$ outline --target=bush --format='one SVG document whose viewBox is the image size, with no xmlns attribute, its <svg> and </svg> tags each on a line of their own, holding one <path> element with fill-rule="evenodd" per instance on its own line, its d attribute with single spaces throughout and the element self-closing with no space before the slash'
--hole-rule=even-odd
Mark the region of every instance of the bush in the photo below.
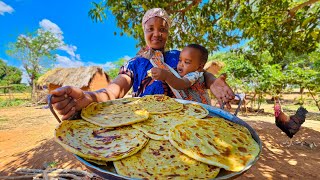
<svg viewBox="0 0 320 180">
<path fill-rule="evenodd" d="M 31 87 L 24 84 L 12 84 L 13 88 L 13 92 L 15 93 L 22 92 L 31 92 Z"/>
<path fill-rule="evenodd" d="M 24 104 L 30 101 L 26 100 L 17 99 L 11 100 L 1 100 L 0 98 L 0 108 L 8 107 L 19 106 Z"/>
<path fill-rule="evenodd" d="M 11 93 L 16 93 L 27 92 L 31 92 L 31 87 L 24 84 L 13 84 L 9 85 L 13 88 L 9 89 L 11 90 Z M 8 93 L 9 90 L 8 89 L 4 89 L 4 87 L 1 91 L 1 93 Z"/>
</svg>

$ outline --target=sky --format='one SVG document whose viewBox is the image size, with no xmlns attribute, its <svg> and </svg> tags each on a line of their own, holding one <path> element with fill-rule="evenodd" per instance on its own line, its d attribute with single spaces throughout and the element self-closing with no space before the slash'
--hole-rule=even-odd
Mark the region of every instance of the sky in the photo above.
<svg viewBox="0 0 320 180">
<path fill-rule="evenodd" d="M 57 34 L 62 33 L 61 39 L 65 45 L 59 48 L 57 52 L 55 66 L 69 67 L 93 65 L 99 65 L 107 69 L 113 66 L 112 62 L 116 61 L 121 58 L 129 58 L 134 56 L 137 51 L 136 46 L 137 42 L 134 38 L 125 36 L 114 35 L 114 32 L 120 32 L 120 29 L 116 27 L 116 22 L 114 17 L 111 13 L 107 12 L 107 20 L 103 23 L 95 23 L 89 18 L 88 13 L 91 7 L 92 0 L 81 0 L 77 1 L 61 0 L 0 0 L 0 58 L 6 61 L 11 66 L 21 67 L 21 62 L 6 54 L 9 42 L 16 42 L 18 36 L 30 32 L 35 32 L 37 29 L 42 28 Z"/>
</svg>

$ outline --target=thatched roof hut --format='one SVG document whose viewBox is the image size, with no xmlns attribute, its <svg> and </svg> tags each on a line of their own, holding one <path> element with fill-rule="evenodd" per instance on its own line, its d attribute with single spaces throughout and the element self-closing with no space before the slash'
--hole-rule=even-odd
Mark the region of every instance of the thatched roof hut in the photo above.
<svg viewBox="0 0 320 180">
<path fill-rule="evenodd" d="M 95 66 L 89 66 L 89 67 L 67 68 L 56 68 L 52 70 L 49 71 L 42 76 L 38 79 L 37 84 L 40 86 L 47 86 L 49 90 L 49 92 L 53 90 L 62 86 L 74 86 L 82 89 L 86 91 L 93 91 L 106 87 L 110 80 L 109 76 L 105 73 L 101 67 Z"/>
<path fill-rule="evenodd" d="M 206 63 L 204 67 L 205 70 L 213 74 L 214 75 L 218 75 L 220 70 L 226 65 L 223 62 L 219 61 L 210 61 Z"/>
</svg>

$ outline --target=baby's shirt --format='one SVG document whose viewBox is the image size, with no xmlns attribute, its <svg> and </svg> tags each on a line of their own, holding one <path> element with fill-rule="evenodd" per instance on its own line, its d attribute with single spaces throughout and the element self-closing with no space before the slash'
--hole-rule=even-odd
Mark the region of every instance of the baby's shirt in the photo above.
<svg viewBox="0 0 320 180">
<path fill-rule="evenodd" d="M 202 72 L 194 71 L 196 72 L 191 72 L 187 74 L 182 78 L 184 78 L 188 79 L 191 83 L 192 86 L 195 82 L 196 83 L 197 80 L 202 76 L 203 76 L 203 72 Z"/>
<path fill-rule="evenodd" d="M 183 99 L 188 100 L 190 100 L 203 103 L 204 104 L 211 104 L 211 101 L 208 94 L 205 84 L 204 75 L 203 77 L 203 72 L 202 72 L 194 71 L 196 72 L 191 72 L 182 77 L 188 79 L 191 83 L 191 87 L 187 88 L 189 89 L 182 90 L 178 90 Z"/>
</svg>

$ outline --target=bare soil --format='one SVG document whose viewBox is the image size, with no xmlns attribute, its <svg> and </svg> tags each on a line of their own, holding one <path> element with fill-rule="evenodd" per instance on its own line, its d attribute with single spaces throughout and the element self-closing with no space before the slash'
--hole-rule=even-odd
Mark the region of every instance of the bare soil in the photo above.
<svg viewBox="0 0 320 180">
<path fill-rule="evenodd" d="M 72 154 L 66 151 L 58 144 L 54 140 L 53 132 L 58 123 L 54 118 L 50 111 L 39 106 L 40 107 L 15 107 L 0 109 L 0 176 L 11 176 L 16 169 L 21 168 L 34 168 L 43 169 L 48 163 L 56 164 L 55 168 L 67 168 L 87 170 Z M 239 118 L 244 120 L 256 130 L 260 137 L 263 144 L 262 153 L 257 163 L 238 179 L 300 179 L 320 179 L 320 175 L 318 172 L 320 165 L 320 121 L 316 121 L 311 118 L 307 119 L 293 139 L 293 140 L 301 143 L 296 143 L 290 147 L 283 145 L 289 138 L 276 127 L 273 115 L 269 113 L 260 114 L 252 113 L 245 117 L 241 112 Z M 317 147 L 309 147 L 313 142 Z"/>
</svg>

